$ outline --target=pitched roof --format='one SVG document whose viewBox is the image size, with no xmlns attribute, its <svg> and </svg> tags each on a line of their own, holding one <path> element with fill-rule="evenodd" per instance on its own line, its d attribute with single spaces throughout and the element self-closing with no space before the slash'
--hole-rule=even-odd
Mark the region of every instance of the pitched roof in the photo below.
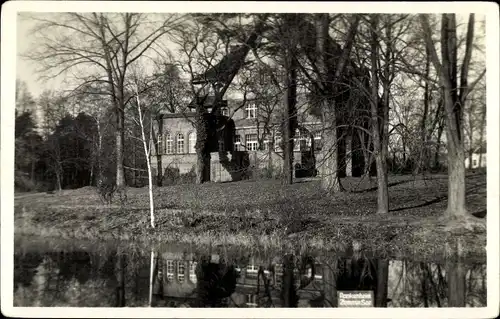
<svg viewBox="0 0 500 319">
<path fill-rule="evenodd" d="M 194 84 L 199 84 L 215 82 L 224 82 L 228 81 L 233 73 L 238 71 L 238 70 L 243 64 L 246 56 L 250 48 L 245 44 L 244 44 L 227 55 L 223 57 L 219 63 L 209 69 L 203 74 L 193 79 L 192 82 Z"/>
<path fill-rule="evenodd" d="M 208 95 L 199 96 L 192 100 L 188 105 L 189 108 L 195 108 L 197 104 L 203 102 L 204 107 L 213 107 L 214 105 L 215 100 L 215 96 L 206 94 Z M 222 100 L 220 106 L 225 107 L 227 106 L 227 100 Z"/>
</svg>

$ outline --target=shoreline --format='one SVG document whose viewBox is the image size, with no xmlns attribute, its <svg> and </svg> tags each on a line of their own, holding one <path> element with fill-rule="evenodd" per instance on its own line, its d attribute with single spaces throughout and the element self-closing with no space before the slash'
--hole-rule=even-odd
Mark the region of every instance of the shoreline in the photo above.
<svg viewBox="0 0 500 319">
<path fill-rule="evenodd" d="M 393 225 L 386 227 L 385 233 L 399 233 L 395 238 L 375 241 L 373 237 L 343 233 L 310 231 L 302 233 L 301 237 L 297 234 L 286 235 L 277 233 L 257 235 L 246 232 L 228 233 L 223 226 L 219 229 L 215 229 L 200 232 L 183 229 L 150 228 L 140 229 L 134 228 L 122 229 L 118 231 L 95 230 L 91 233 L 85 232 L 86 226 L 68 227 L 29 225 L 18 225 L 20 221 L 16 222 L 14 237 L 31 237 L 46 238 L 50 240 L 77 241 L 109 243 L 126 247 L 133 246 L 142 248 L 164 246 L 194 246 L 201 249 L 210 247 L 217 249 L 223 247 L 227 247 L 252 251 L 271 251 L 300 253 L 314 251 L 321 251 L 340 256 L 350 256 L 354 253 L 353 246 L 358 247 L 361 254 L 370 257 L 380 257 L 392 259 L 408 259 L 426 261 L 440 261 L 458 258 L 457 253 L 452 247 L 459 241 L 464 249 L 460 253 L 461 259 L 486 262 L 486 233 L 450 234 L 440 227 L 428 228 L 430 221 L 412 225 L 413 229 L 409 229 L 407 225 Z M 349 223 L 349 227 L 356 228 L 356 234 L 373 232 L 378 225 L 356 224 Z M 331 225 L 333 229 L 337 225 Z"/>
<path fill-rule="evenodd" d="M 480 225 L 475 229 L 450 229 L 444 213 L 447 205 L 447 181 L 440 176 L 425 180 L 404 176 L 394 176 L 390 182 L 390 212 L 382 215 L 376 213 L 376 192 L 368 180 L 363 185 L 359 179 L 344 179 L 342 182 L 348 191 L 335 194 L 324 194 L 319 191 L 320 183 L 312 181 L 284 186 L 276 180 L 248 181 L 231 183 L 167 186 L 154 189 L 156 228 L 150 228 L 147 189 L 128 189 L 128 201 L 125 206 L 113 205 L 102 205 L 93 187 L 65 191 L 59 194 L 38 193 L 27 196 L 16 194 L 14 210 L 14 225 L 15 235 L 54 237 L 68 240 L 81 239 L 96 241 L 119 241 L 155 245 L 163 243 L 180 243 L 201 246 L 231 246 L 249 250 L 300 251 L 319 250 L 337 253 L 352 252 L 353 247 L 360 247 L 365 252 L 379 256 L 406 257 L 430 260 L 452 259 L 458 253 L 462 258 L 486 259 L 486 219 L 474 218 Z M 467 181 L 467 204 L 471 214 L 486 210 L 486 189 L 485 176 L 477 175 Z"/>
</svg>

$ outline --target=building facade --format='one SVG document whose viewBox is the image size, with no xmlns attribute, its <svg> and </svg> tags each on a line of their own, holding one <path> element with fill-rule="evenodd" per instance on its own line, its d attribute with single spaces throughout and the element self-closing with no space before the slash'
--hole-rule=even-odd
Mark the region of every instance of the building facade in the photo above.
<svg viewBox="0 0 500 319">
<path fill-rule="evenodd" d="M 239 100 L 225 100 L 222 107 L 218 109 L 215 116 L 231 124 L 231 130 L 226 123 L 217 129 L 216 146 L 211 154 L 210 172 L 211 176 L 210 180 L 217 182 L 238 180 L 252 175 L 250 174 L 235 174 L 240 171 L 255 172 L 269 167 L 279 171 L 283 164 L 282 126 L 281 111 L 278 106 L 273 112 L 265 112 L 257 100 L 251 100 L 244 103 Z M 160 114 L 161 125 L 154 127 L 157 134 L 157 145 L 153 150 L 151 157 L 152 168 L 156 177 L 160 159 L 163 171 L 174 170 L 179 174 L 187 174 L 195 171 L 197 159 L 196 148 L 195 112 L 191 112 Z M 319 170 L 320 163 L 316 163 L 316 157 L 322 150 L 325 125 L 318 116 L 311 113 L 304 97 L 297 106 L 297 117 L 298 127 L 295 132 L 294 143 L 294 165 L 296 177 L 315 176 Z M 351 126 L 343 125 L 344 121 L 338 121 L 336 150 L 339 155 L 338 168 L 340 176 L 359 176 L 363 170 L 364 160 L 362 149 L 363 139 Z"/>
</svg>

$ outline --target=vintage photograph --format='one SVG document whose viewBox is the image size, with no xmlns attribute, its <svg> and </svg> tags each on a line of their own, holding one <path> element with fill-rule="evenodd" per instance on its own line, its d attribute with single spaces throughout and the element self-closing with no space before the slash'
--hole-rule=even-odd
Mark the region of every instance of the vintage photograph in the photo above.
<svg viewBox="0 0 500 319">
<path fill-rule="evenodd" d="M 180 12 L 110 12 L 94 3 L 91 11 L 55 12 L 24 11 L 16 13 L 15 122 L 13 126 L 13 307 L 278 308 L 418 308 L 487 307 L 487 168 L 487 146 L 486 15 L 477 13 L 405 13 L 273 12 L 199 12 L 188 2 Z"/>
</svg>

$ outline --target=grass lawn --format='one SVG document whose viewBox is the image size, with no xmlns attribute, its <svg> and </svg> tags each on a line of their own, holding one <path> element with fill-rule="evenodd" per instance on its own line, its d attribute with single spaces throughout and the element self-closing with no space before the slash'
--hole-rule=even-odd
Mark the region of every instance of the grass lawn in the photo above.
<svg viewBox="0 0 500 319">
<path fill-rule="evenodd" d="M 157 228 L 149 228 L 149 208 L 147 188 L 128 189 L 128 201 L 123 208 L 118 203 L 103 205 L 92 187 L 64 191 L 60 194 L 16 194 L 15 205 L 15 234 L 50 236 L 102 240 L 117 240 L 140 242 L 181 242 L 205 245 L 236 245 L 242 247 L 259 247 L 266 249 L 298 250 L 303 249 L 326 249 L 344 252 L 359 244 L 366 252 L 385 253 L 395 257 L 410 256 L 421 259 L 434 259 L 448 256 L 447 242 L 453 245 L 460 241 L 466 258 L 485 258 L 486 233 L 484 229 L 454 233 L 447 230 L 442 218 L 447 204 L 447 177 L 443 175 L 432 175 L 426 178 L 407 176 L 391 176 L 389 180 L 390 210 L 388 216 L 376 214 L 376 179 L 344 178 L 341 182 L 347 191 L 329 196 L 322 192 L 318 180 L 300 181 L 292 185 L 282 185 L 278 180 L 246 181 L 230 183 L 211 183 L 200 185 L 178 185 L 154 189 Z M 484 213 L 486 209 L 486 175 L 470 175 L 467 179 L 467 205 L 471 213 Z"/>
</svg>

